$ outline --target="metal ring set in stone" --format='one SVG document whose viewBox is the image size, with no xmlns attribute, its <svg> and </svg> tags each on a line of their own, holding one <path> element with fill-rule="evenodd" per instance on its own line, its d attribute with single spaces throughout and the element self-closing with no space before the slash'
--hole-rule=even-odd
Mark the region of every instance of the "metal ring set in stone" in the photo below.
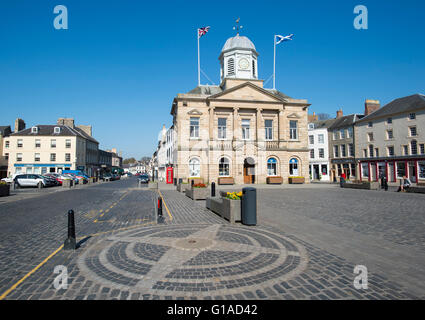
<svg viewBox="0 0 425 320">
<path fill-rule="evenodd" d="M 78 260 L 78 265 L 87 278 L 103 284 L 107 283 L 113 287 L 134 291 L 165 296 L 178 296 L 190 294 L 201 296 L 216 294 L 223 290 L 228 294 L 270 286 L 292 278 L 304 271 L 307 264 L 307 255 L 303 246 L 277 232 L 267 228 L 220 225 L 198 224 L 194 225 L 182 225 L 156 226 L 119 233 L 90 247 Z"/>
</svg>

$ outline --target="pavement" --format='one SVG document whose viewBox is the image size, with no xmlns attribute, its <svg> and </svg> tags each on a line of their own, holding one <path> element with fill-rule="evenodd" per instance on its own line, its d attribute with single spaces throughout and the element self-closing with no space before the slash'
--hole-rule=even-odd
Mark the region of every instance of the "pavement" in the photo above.
<svg viewBox="0 0 425 320">
<path fill-rule="evenodd" d="M 165 299 L 182 300 L 205 299 L 236 300 L 265 299 L 281 300 L 304 299 L 425 299 L 424 276 L 425 261 L 424 250 L 425 199 L 423 195 L 377 191 L 341 189 L 334 185 L 279 186 L 275 188 L 257 186 L 258 226 L 233 225 L 206 209 L 203 201 L 194 202 L 172 186 L 160 184 L 160 190 L 150 190 L 146 187 L 138 188 L 136 179 L 131 179 L 91 185 L 84 188 L 51 193 L 17 201 L 0 203 L 0 299 L 64 299 L 81 300 L 104 299 Z M 67 234 L 67 212 L 70 208 L 75 210 L 78 250 L 64 251 L 62 246 Z M 368 268 L 368 289 L 355 289 L 353 282 L 356 276 L 354 269 L 357 264 Z M 59 266 L 67 267 L 67 288 L 56 289 L 58 276 L 65 275 L 54 270 Z M 162 221 L 157 219 L 156 202 L 158 195 L 163 197 L 164 208 Z"/>
</svg>

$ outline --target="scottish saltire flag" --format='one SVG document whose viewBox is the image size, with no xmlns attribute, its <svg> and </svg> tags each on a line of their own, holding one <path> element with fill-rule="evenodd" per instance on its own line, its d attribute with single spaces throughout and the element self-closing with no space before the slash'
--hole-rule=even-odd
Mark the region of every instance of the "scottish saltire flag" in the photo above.
<svg viewBox="0 0 425 320">
<path fill-rule="evenodd" d="M 199 38 L 206 34 L 209 31 L 210 27 L 211 26 L 206 26 L 208 27 L 199 28 L 198 31 L 198 36 Z"/>
<path fill-rule="evenodd" d="M 291 34 L 287 36 L 275 35 L 276 39 L 276 44 L 279 44 L 284 41 L 288 41 L 293 40 L 292 38 L 294 34 Z"/>
</svg>

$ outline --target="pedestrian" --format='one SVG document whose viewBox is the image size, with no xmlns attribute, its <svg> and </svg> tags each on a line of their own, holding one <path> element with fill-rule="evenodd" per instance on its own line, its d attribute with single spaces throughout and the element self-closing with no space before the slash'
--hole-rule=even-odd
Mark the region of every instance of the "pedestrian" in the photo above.
<svg viewBox="0 0 425 320">
<path fill-rule="evenodd" d="M 343 172 L 340 177 L 340 187 L 342 188 L 344 183 L 345 183 L 346 176 L 345 172 Z"/>
<path fill-rule="evenodd" d="M 403 190 L 405 190 L 405 191 L 409 189 L 411 185 L 411 182 L 409 178 L 405 177 L 404 176 L 403 183 Z"/>
</svg>

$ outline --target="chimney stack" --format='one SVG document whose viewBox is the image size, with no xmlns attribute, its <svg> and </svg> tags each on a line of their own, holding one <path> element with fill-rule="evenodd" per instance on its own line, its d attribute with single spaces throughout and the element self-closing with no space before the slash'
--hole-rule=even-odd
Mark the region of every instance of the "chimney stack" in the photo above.
<svg viewBox="0 0 425 320">
<path fill-rule="evenodd" d="M 376 111 L 380 108 L 380 101 L 378 100 L 373 100 L 367 99 L 365 102 L 365 108 L 364 115 L 366 116 Z"/>
<path fill-rule="evenodd" d="M 79 125 L 76 127 L 84 131 L 87 135 L 92 136 L 92 126 L 90 125 Z"/>
<path fill-rule="evenodd" d="M 63 125 L 73 128 L 75 127 L 74 123 L 74 119 L 72 118 L 60 118 L 57 120 L 57 124 L 59 125 Z"/>
<path fill-rule="evenodd" d="M 24 121 L 25 120 L 23 120 L 19 118 L 18 117 L 15 121 L 15 126 L 14 130 L 15 134 L 17 132 L 25 129 L 26 125 Z"/>
<path fill-rule="evenodd" d="M 336 118 L 340 118 L 343 117 L 343 113 L 342 108 L 338 110 L 337 109 Z"/>
</svg>

